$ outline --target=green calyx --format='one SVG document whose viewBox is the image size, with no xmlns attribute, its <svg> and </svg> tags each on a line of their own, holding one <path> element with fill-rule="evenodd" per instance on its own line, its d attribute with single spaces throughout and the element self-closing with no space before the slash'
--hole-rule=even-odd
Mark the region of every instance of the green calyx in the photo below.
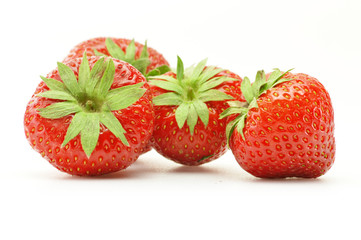
<svg viewBox="0 0 361 240">
<path fill-rule="evenodd" d="M 214 77 L 224 70 L 212 66 L 206 67 L 207 58 L 194 66 L 190 67 L 184 70 L 183 61 L 178 57 L 176 73 L 176 78 L 170 76 L 164 75 L 150 77 L 150 84 L 154 85 L 160 88 L 167 90 L 168 92 L 152 98 L 155 105 L 174 105 L 178 106 L 175 113 L 175 117 L 179 128 L 183 127 L 186 121 L 192 135 L 199 116 L 199 118 L 206 127 L 208 125 L 209 117 L 209 111 L 205 102 L 214 101 L 221 101 L 233 99 L 233 98 L 225 93 L 215 89 L 214 88 L 227 81 L 237 81 L 237 79 L 231 78 L 224 76 Z"/>
<path fill-rule="evenodd" d="M 79 75 L 77 80 L 72 69 L 62 63 L 58 63 L 58 69 L 62 82 L 54 79 L 41 77 L 50 90 L 38 94 L 38 96 L 56 100 L 64 100 L 50 105 L 44 108 L 38 109 L 39 114 L 44 118 L 53 119 L 61 118 L 71 114 L 74 114 L 62 144 L 63 147 L 73 138 L 80 134 L 82 147 L 88 158 L 94 150 L 98 141 L 101 123 L 127 146 L 130 146 L 124 134 L 126 132 L 117 118 L 113 115 L 112 111 L 123 109 L 128 107 L 137 101 L 147 90 L 140 87 L 145 83 L 140 83 L 119 88 L 114 89 L 110 89 L 114 80 L 115 68 L 113 60 L 101 58 L 96 62 L 91 70 L 85 52 L 79 70 Z"/>
<path fill-rule="evenodd" d="M 254 108 L 258 108 L 257 100 L 263 93 L 281 83 L 286 82 L 292 80 L 290 79 L 282 78 L 285 74 L 294 69 L 291 69 L 285 72 L 282 72 L 278 69 L 274 69 L 267 81 L 265 73 L 263 70 L 257 72 L 256 79 L 252 85 L 248 77 L 245 77 L 241 84 L 241 90 L 247 102 L 233 101 L 228 102 L 230 107 L 220 114 L 220 119 L 224 118 L 233 114 L 239 114 L 236 118 L 227 125 L 226 131 L 227 137 L 228 142 L 232 134 L 235 129 L 239 132 L 245 141 L 243 130 L 245 126 L 245 123 L 249 110 Z"/>
<path fill-rule="evenodd" d="M 107 38 L 105 41 L 106 46 L 109 53 L 112 57 L 129 63 L 137 69 L 148 79 L 148 77 L 163 74 L 171 70 L 170 69 L 169 66 L 165 65 L 160 66 L 147 73 L 147 67 L 150 65 L 151 61 L 150 62 L 147 46 L 147 40 L 145 43 L 139 58 L 136 59 L 136 48 L 134 38 L 130 43 L 126 49 L 125 53 L 111 38 Z M 101 53 L 95 49 L 94 50 L 95 55 L 100 56 L 106 56 L 105 54 Z"/>
</svg>

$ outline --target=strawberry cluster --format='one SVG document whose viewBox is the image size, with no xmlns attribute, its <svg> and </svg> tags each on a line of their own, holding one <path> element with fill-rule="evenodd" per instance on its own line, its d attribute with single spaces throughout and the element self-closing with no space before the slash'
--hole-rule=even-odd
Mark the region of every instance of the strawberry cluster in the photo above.
<svg viewBox="0 0 361 240">
<path fill-rule="evenodd" d="M 72 49 L 67 57 L 41 81 L 27 106 L 24 118 L 25 133 L 30 145 L 54 166 L 61 171 L 74 175 L 99 175 L 121 170 L 131 165 L 142 154 L 153 148 L 161 155 L 180 164 L 195 166 L 209 162 L 220 157 L 230 148 L 241 167 L 254 176 L 265 178 L 303 177 L 316 178 L 326 173 L 331 167 L 335 159 L 334 114 L 329 94 L 318 80 L 305 74 L 294 74 L 276 69 L 269 74 L 259 71 L 253 84 L 247 77 L 243 79 L 236 74 L 221 68 L 207 65 L 207 58 L 192 67 L 184 68 L 182 60 L 178 57 L 177 67 L 172 70 L 163 56 L 155 50 L 132 40 L 113 38 L 94 38 L 81 43 Z"/>
</svg>

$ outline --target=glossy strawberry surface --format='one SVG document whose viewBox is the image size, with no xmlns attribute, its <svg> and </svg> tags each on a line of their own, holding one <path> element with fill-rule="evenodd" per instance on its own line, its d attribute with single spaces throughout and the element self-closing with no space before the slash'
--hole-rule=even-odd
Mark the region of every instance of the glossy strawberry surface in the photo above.
<svg viewBox="0 0 361 240">
<path fill-rule="evenodd" d="M 88 56 L 95 56 L 94 49 L 108 56 L 110 56 L 105 43 L 106 37 L 99 37 L 97 38 L 89 39 L 77 45 L 72 49 L 68 55 L 65 60 L 72 58 L 82 57 L 84 51 L 86 51 Z M 147 72 L 148 72 L 160 66 L 165 65 L 169 66 L 169 64 L 162 54 L 161 54 L 152 48 L 148 47 L 148 51 L 150 63 L 147 68 Z M 131 40 L 120 38 L 110 38 L 125 52 L 127 48 L 131 41 Z M 135 57 L 136 59 L 140 57 L 144 45 L 135 41 L 136 52 Z"/>
<path fill-rule="evenodd" d="M 68 128 L 74 114 L 69 115 L 58 119 L 48 119 L 40 116 L 38 110 L 46 107 L 58 101 L 37 96 L 37 94 L 50 90 L 45 83 L 41 81 L 27 106 L 24 118 L 25 133 L 30 145 L 55 167 L 64 172 L 74 175 L 99 175 L 117 171 L 125 168 L 132 164 L 138 157 L 142 153 L 152 134 L 154 113 L 151 101 L 151 95 L 149 90 L 136 102 L 127 108 L 112 112 L 122 125 L 126 131 L 125 135 L 130 145 L 126 147 L 118 138 L 103 125 L 100 126 L 100 132 L 98 142 L 93 152 L 89 158 L 85 154 L 80 143 L 80 134 L 61 147 Z M 136 69 L 127 63 L 116 59 L 112 59 L 115 65 L 115 77 L 110 89 L 115 89 L 120 87 L 134 84 L 144 82 L 143 88 L 150 89 L 145 79 Z M 81 58 L 65 60 L 64 64 L 68 66 L 72 69 L 76 76 L 78 76 Z M 58 70 L 56 68 L 46 76 L 61 81 Z M 90 68 L 99 58 L 98 56 L 88 57 Z"/>
<path fill-rule="evenodd" d="M 335 158 L 334 113 L 329 94 L 324 87 L 317 79 L 304 74 L 295 74 L 287 73 L 284 77 L 292 80 L 284 82 L 268 90 L 257 100 L 258 108 L 254 108 L 249 111 L 243 131 L 245 140 L 236 129 L 230 139 L 230 147 L 236 159 L 242 168 L 256 177 L 269 178 L 298 177 L 313 178 L 318 177 L 326 173 L 334 163 Z"/>
</svg>

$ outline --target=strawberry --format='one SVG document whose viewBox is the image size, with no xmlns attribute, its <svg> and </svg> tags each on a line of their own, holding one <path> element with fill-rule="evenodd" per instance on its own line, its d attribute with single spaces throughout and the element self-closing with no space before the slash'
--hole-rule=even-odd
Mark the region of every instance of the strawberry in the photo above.
<svg viewBox="0 0 361 240">
<path fill-rule="evenodd" d="M 133 66 L 120 60 L 95 56 L 87 57 L 85 52 L 84 57 L 72 59 L 58 64 L 58 68 L 48 74 L 47 78 L 41 77 L 43 81 L 39 85 L 27 106 L 24 118 L 25 133 L 30 145 L 55 167 L 64 172 L 74 175 L 98 175 L 113 172 L 126 168 L 134 162 L 144 149 L 151 136 L 153 126 L 154 114 L 149 87 L 144 77 Z"/>
<path fill-rule="evenodd" d="M 156 75 L 160 75 L 169 71 L 170 71 L 169 64 L 165 58 L 162 55 L 152 48 L 147 48 L 147 42 L 143 45 L 133 40 L 124 39 L 120 38 L 109 38 L 100 37 L 96 38 L 90 39 L 79 44 L 72 49 L 66 59 L 81 57 L 84 51 L 86 51 L 88 56 L 111 56 L 114 58 L 122 60 L 129 63 L 139 70 L 146 78 Z M 144 153 L 151 150 L 150 144 L 145 147 Z"/>
<path fill-rule="evenodd" d="M 219 114 L 227 107 L 226 100 L 241 96 L 240 89 L 241 78 L 237 75 L 229 71 L 210 66 L 206 67 L 206 60 L 201 61 L 197 66 L 184 70 L 182 61 L 178 56 L 177 73 L 169 72 L 163 75 L 151 77 L 150 82 L 154 97 L 153 102 L 155 106 L 155 119 L 153 136 L 151 140 L 154 149 L 163 156 L 181 164 L 193 166 L 209 162 L 221 156 L 227 149 L 225 130 L 227 125 L 225 119 L 219 120 Z"/>
<path fill-rule="evenodd" d="M 129 63 L 139 70 L 145 77 L 162 74 L 170 70 L 169 64 L 166 60 L 162 55 L 152 48 L 147 48 L 147 42 L 143 45 L 139 43 L 132 40 L 117 38 L 106 38 L 101 37 L 97 38 L 90 39 L 79 44 L 72 49 L 65 59 L 81 57 L 84 51 L 86 51 L 88 56 L 112 56 L 112 57 Z"/>
<path fill-rule="evenodd" d="M 247 101 L 247 105 L 234 101 L 229 103 L 231 107 L 222 113 L 221 118 L 234 114 L 240 114 L 228 126 L 229 145 L 236 159 L 242 168 L 254 176 L 264 178 L 281 178 L 292 177 L 315 178 L 325 174 L 331 167 L 335 159 L 334 113 L 329 94 L 324 87 L 317 79 L 305 74 L 293 74 L 288 71 L 284 73 L 277 69 L 266 77 L 263 71 L 257 72 L 256 81 L 251 85 L 249 79 L 245 78 L 241 85 L 241 89 Z"/>
</svg>

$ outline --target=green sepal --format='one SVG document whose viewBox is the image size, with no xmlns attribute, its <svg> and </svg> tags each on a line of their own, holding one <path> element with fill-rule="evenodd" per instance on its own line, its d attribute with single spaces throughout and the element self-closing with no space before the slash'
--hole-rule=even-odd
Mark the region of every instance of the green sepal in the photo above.
<svg viewBox="0 0 361 240">
<path fill-rule="evenodd" d="M 89 63 L 87 57 L 86 51 L 84 51 L 83 58 L 79 68 L 78 84 L 79 84 L 81 91 L 83 91 L 84 93 L 86 86 L 88 78 L 89 80 L 90 78 L 90 70 Z"/>
<path fill-rule="evenodd" d="M 84 127 L 83 125 L 80 135 L 81 133 L 81 143 L 82 147 L 88 158 L 89 158 L 91 154 L 95 148 L 97 144 L 100 132 L 99 119 L 99 113 L 85 113 L 84 112 L 85 116 Z"/>
<path fill-rule="evenodd" d="M 45 108 L 38 109 L 39 113 L 39 115 L 45 118 L 52 119 L 56 119 L 61 118 L 68 115 L 82 111 L 82 108 L 77 104 L 73 102 L 59 102 L 48 106 Z"/>
<path fill-rule="evenodd" d="M 85 90 L 87 94 L 92 95 L 96 86 L 103 75 L 104 71 L 105 71 L 106 65 L 104 61 L 104 58 L 100 58 L 94 65 L 90 72 L 90 77 L 86 85 Z"/>
<path fill-rule="evenodd" d="M 153 85 L 155 84 L 152 84 L 152 81 L 155 80 L 159 80 L 159 79 L 163 80 L 168 81 L 175 84 L 179 84 L 178 80 L 171 76 L 163 75 L 159 75 L 161 76 L 150 76 L 149 79 L 151 79 L 150 84 Z"/>
<path fill-rule="evenodd" d="M 184 66 L 182 61 L 180 57 L 178 55 L 177 58 L 177 79 L 180 83 L 183 80 L 184 76 Z"/>
<path fill-rule="evenodd" d="M 197 161 L 198 163 L 203 161 L 214 156 L 216 154 L 210 154 L 212 155 L 205 156 L 198 160 Z"/>
<path fill-rule="evenodd" d="M 172 70 L 171 69 L 169 66 L 165 65 L 162 65 L 152 70 L 146 74 L 147 79 L 148 78 L 150 77 L 164 74 Z"/>
<path fill-rule="evenodd" d="M 66 87 L 69 91 L 74 97 L 78 97 L 81 90 L 76 77 L 74 74 L 74 72 L 69 67 L 62 63 L 58 62 L 58 68 L 59 74 L 62 80 Z"/>
<path fill-rule="evenodd" d="M 93 51 L 95 55 L 96 56 L 107 57 L 107 55 L 98 51 L 95 49 L 93 49 Z"/>
<path fill-rule="evenodd" d="M 106 68 L 100 80 L 96 86 L 94 92 L 95 90 L 95 95 L 100 99 L 104 99 L 106 96 L 113 82 L 114 78 L 115 70 L 115 66 L 113 60 L 109 59 L 106 62 Z"/>
<path fill-rule="evenodd" d="M 38 94 L 37 96 L 43 97 L 51 99 L 63 100 L 76 101 L 76 100 L 69 92 L 65 91 L 54 90 L 50 90 Z"/>
<path fill-rule="evenodd" d="M 86 117 L 84 112 L 77 112 L 73 117 L 67 130 L 64 140 L 62 144 L 63 147 L 72 139 L 76 137 L 81 131 L 83 128 L 85 120 L 86 122 Z"/>
<path fill-rule="evenodd" d="M 196 110 L 194 104 L 189 104 L 189 107 L 187 117 L 187 124 L 189 127 L 189 128 L 191 135 L 193 135 L 195 126 L 197 123 L 198 119 L 198 115 Z"/>
<path fill-rule="evenodd" d="M 125 53 L 111 38 L 107 38 L 105 42 L 106 44 L 107 49 L 109 53 L 112 57 L 129 63 L 139 70 L 142 74 L 146 76 L 146 71 L 151 62 L 149 58 L 148 50 L 147 45 L 147 40 L 145 43 L 139 58 L 135 60 L 136 56 L 137 48 L 136 48 L 134 39 L 131 41 L 127 47 Z"/>
<path fill-rule="evenodd" d="M 199 92 L 203 92 L 214 88 L 225 82 L 230 81 L 234 81 L 234 79 L 232 78 L 224 77 L 220 77 L 218 78 L 214 78 L 206 82 L 202 85 L 201 86 L 198 90 Z"/>
<path fill-rule="evenodd" d="M 233 114 L 244 114 L 248 112 L 248 108 L 231 107 L 228 108 L 221 113 L 219 118 L 222 119 Z"/>
<path fill-rule="evenodd" d="M 66 88 L 63 82 L 53 79 L 49 78 L 46 78 L 42 76 L 40 76 L 42 80 L 43 80 L 50 90 L 58 90 L 62 91 Z"/>
<path fill-rule="evenodd" d="M 244 134 L 243 131 L 245 124 L 245 122 L 247 114 L 243 114 L 240 118 L 238 122 L 237 123 L 237 130 L 241 135 L 243 140 L 245 140 Z"/>
<path fill-rule="evenodd" d="M 197 113 L 197 114 L 201 120 L 203 122 L 204 126 L 207 126 L 209 121 L 209 110 L 207 106 L 203 101 L 199 100 L 195 100 L 194 102 L 193 100 L 193 106 L 194 106 Z"/>
<path fill-rule="evenodd" d="M 211 79 L 218 74 L 223 71 L 224 71 L 224 69 L 213 67 L 215 66 L 209 66 L 211 67 L 207 67 L 201 74 L 199 78 L 199 80 L 198 84 L 202 85 L 202 84 L 210 79 Z M 233 81 L 235 80 L 237 79 L 233 79 Z"/>
<path fill-rule="evenodd" d="M 203 71 L 206 65 L 208 59 L 207 58 L 198 63 L 196 67 L 194 68 L 190 77 L 193 81 L 196 81 L 199 77 Z"/>
<path fill-rule="evenodd" d="M 125 55 L 125 59 L 127 62 L 132 61 L 135 59 L 136 50 L 135 43 L 134 39 L 132 39 L 128 46 L 127 46 Z"/>
<path fill-rule="evenodd" d="M 189 104 L 188 102 L 184 102 L 179 105 L 179 106 L 176 110 L 175 115 L 176 121 L 178 125 L 178 126 L 180 130 L 183 126 L 188 116 L 189 110 Z"/>
<path fill-rule="evenodd" d="M 153 85 L 166 90 L 175 92 L 179 94 L 183 94 L 184 90 L 183 89 L 179 84 L 168 81 L 156 80 L 150 80 L 149 83 Z"/>
<path fill-rule="evenodd" d="M 120 139 L 125 146 L 129 146 L 129 144 L 124 134 L 126 132 L 119 121 L 118 120 L 111 112 L 103 112 L 100 116 L 100 122 L 104 124 L 116 137 Z"/>
<path fill-rule="evenodd" d="M 109 97 L 106 98 L 106 103 L 109 108 L 111 111 L 123 109 L 128 107 L 138 101 L 141 96 L 143 96 L 146 91 L 146 89 L 140 88 L 138 89 L 127 89 L 121 92 L 121 94 L 114 94 Z"/>
<path fill-rule="evenodd" d="M 135 67 L 135 68 L 139 70 L 144 76 L 147 69 L 148 65 L 149 66 L 151 62 L 148 58 L 140 58 L 136 60 L 131 64 Z"/>
<path fill-rule="evenodd" d="M 113 97 L 113 95 L 124 95 L 126 94 L 125 90 L 133 90 L 141 88 L 144 84 L 144 82 L 141 82 L 136 84 L 130 85 L 128 85 L 114 89 L 112 89 L 108 92 L 107 99 Z"/>
<path fill-rule="evenodd" d="M 225 93 L 218 90 L 212 89 L 205 92 L 203 92 L 199 95 L 199 99 L 203 101 L 203 102 L 214 101 L 221 101 L 226 100 L 233 99 L 233 97 Z"/>
<path fill-rule="evenodd" d="M 252 86 L 248 77 L 245 77 L 242 82 L 241 85 L 241 90 L 247 102 L 250 103 L 255 96 L 253 91 Z"/>
<path fill-rule="evenodd" d="M 169 92 L 157 96 L 153 98 L 153 104 L 156 105 L 180 105 L 183 101 L 183 100 L 180 95 L 177 94 L 173 92 Z"/>
<path fill-rule="evenodd" d="M 112 57 L 117 59 L 124 60 L 125 58 L 125 54 L 121 48 L 115 43 L 114 42 L 111 38 L 107 38 L 105 41 L 106 47 L 109 53 Z"/>
<path fill-rule="evenodd" d="M 146 40 L 141 53 L 140 56 L 140 58 L 149 58 L 148 50 L 147 45 L 147 40 Z"/>
</svg>

